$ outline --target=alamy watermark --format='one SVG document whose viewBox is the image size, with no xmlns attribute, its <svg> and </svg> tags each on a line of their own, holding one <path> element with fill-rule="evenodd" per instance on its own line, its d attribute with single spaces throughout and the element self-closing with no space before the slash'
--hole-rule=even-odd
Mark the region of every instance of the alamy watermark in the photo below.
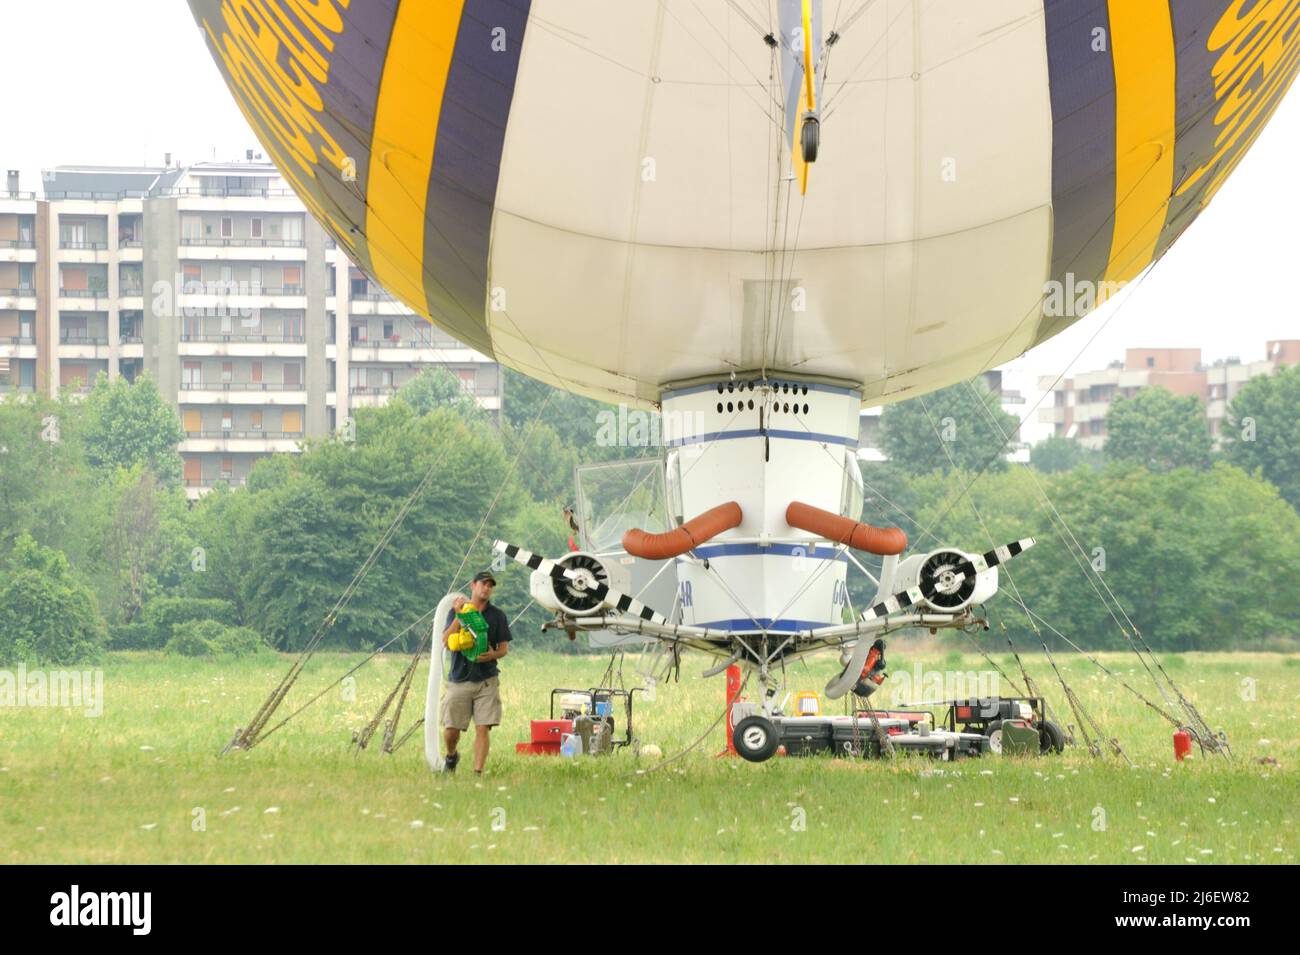
<svg viewBox="0 0 1300 955">
<path fill-rule="evenodd" d="M 49 707 L 82 709 L 87 717 L 100 717 L 103 712 L 103 697 L 104 675 L 102 670 L 28 670 L 23 663 L 14 671 L 0 669 L 0 706 L 19 707 Z"/>
<path fill-rule="evenodd" d="M 601 410 L 596 415 L 596 445 L 603 447 L 659 447 L 665 444 L 664 435 L 700 435 L 716 429 L 716 417 L 704 411 L 667 411 L 661 414 L 630 408 L 624 402 L 615 410 Z M 714 421 L 715 425 L 710 427 L 710 421 Z"/>
<path fill-rule="evenodd" d="M 993 711 L 984 715 L 995 716 L 997 712 L 997 699 L 1000 695 L 999 675 L 994 671 L 929 670 L 922 668 L 919 662 L 914 662 L 912 671 L 890 672 L 890 705 L 898 706 L 913 702 L 957 700 L 989 700 Z"/>
</svg>

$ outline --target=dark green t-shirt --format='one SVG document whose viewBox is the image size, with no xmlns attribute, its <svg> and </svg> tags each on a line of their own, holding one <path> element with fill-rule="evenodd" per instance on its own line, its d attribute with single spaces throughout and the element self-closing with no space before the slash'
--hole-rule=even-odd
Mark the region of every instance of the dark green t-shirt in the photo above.
<svg viewBox="0 0 1300 955">
<path fill-rule="evenodd" d="M 452 652 L 452 661 L 448 680 L 455 683 L 470 682 L 479 682 L 498 675 L 497 661 L 493 660 L 486 663 L 470 662 L 461 651 Z M 512 639 L 507 618 L 504 612 L 489 602 L 481 612 L 488 625 L 488 639 L 490 649 L 495 650 L 500 643 L 508 642 Z M 444 623 L 444 631 L 450 626 L 455 616 L 454 610 Z"/>
</svg>

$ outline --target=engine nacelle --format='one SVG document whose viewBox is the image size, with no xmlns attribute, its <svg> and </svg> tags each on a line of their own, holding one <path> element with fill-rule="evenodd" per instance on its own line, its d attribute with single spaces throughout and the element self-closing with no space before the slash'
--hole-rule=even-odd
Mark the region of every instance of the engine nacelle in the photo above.
<svg viewBox="0 0 1300 955">
<path fill-rule="evenodd" d="M 579 551 L 568 553 L 555 560 L 556 564 L 575 573 L 575 578 L 557 578 L 542 570 L 534 570 L 530 577 L 530 596 L 540 605 L 548 610 L 576 617 L 591 615 L 602 611 L 605 603 L 593 593 L 601 585 L 616 586 L 605 563 L 592 554 Z"/>
<path fill-rule="evenodd" d="M 893 589 L 900 591 L 912 588 L 920 589 L 926 604 L 935 611 L 946 613 L 957 613 L 971 606 L 982 604 L 996 594 L 998 589 L 998 571 L 995 566 L 974 574 L 971 561 L 979 560 L 978 556 L 953 549 L 942 548 L 925 554 L 913 555 L 899 562 L 895 572 Z"/>
</svg>

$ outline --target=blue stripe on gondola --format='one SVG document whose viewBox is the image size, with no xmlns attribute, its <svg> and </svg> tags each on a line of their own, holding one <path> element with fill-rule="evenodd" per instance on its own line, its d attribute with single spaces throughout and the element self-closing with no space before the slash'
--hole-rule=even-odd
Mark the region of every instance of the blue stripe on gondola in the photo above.
<svg viewBox="0 0 1300 955">
<path fill-rule="evenodd" d="M 840 395 L 853 395 L 860 398 L 861 393 L 860 389 L 810 382 L 782 381 L 775 379 L 768 379 L 769 386 L 779 386 L 783 384 L 794 386 L 801 390 L 805 388 L 810 392 Z M 704 392 L 712 392 L 717 393 L 717 383 L 714 382 L 663 391 L 662 399 L 676 398 Z M 734 395 L 739 391 L 728 392 L 724 382 L 724 390 L 720 396 L 724 397 L 729 394 Z M 750 381 L 741 377 L 738 381 Z"/>
<path fill-rule="evenodd" d="M 731 632 L 758 632 L 762 630 L 786 633 L 799 632 L 831 626 L 829 622 L 784 619 L 773 621 L 769 618 L 760 617 L 755 619 L 741 618 L 715 621 L 706 623 L 692 624 L 692 626 Z"/>
<path fill-rule="evenodd" d="M 809 441 L 841 445 L 856 450 L 858 446 L 856 436 L 851 438 L 836 435 L 803 431 L 768 429 L 766 433 L 769 437 L 779 439 Z M 665 445 L 671 447 L 698 444 L 706 444 L 715 441 L 760 437 L 764 433 L 755 428 L 724 432 L 717 432 L 666 440 Z"/>
<path fill-rule="evenodd" d="M 841 552 L 827 544 L 823 544 L 815 549 L 811 549 L 809 544 L 789 544 L 775 543 L 764 545 L 753 543 L 726 543 L 700 546 L 693 549 L 691 554 L 700 559 L 715 559 L 719 557 L 758 556 L 804 557 L 810 560 L 836 560 L 847 562 L 847 557 Z"/>
</svg>

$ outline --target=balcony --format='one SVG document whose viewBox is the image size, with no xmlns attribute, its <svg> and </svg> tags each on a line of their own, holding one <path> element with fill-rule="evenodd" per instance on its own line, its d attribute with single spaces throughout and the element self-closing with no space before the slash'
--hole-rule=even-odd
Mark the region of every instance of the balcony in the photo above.
<svg viewBox="0 0 1300 955">
<path fill-rule="evenodd" d="M 246 477 L 226 477 L 200 478 L 197 479 L 187 478 L 183 481 L 189 499 L 196 499 L 217 486 L 224 485 L 234 488 L 244 487 L 246 483 Z"/>
<path fill-rule="evenodd" d="M 271 432 L 253 429 L 249 430 L 222 429 L 188 432 L 180 444 L 180 452 L 192 454 L 209 454 L 216 453 L 241 454 L 297 453 L 305 436 L 303 432 Z"/>
<path fill-rule="evenodd" d="M 183 391 L 259 391 L 269 392 L 290 391 L 304 391 L 305 385 L 279 382 L 182 382 L 179 388 Z"/>
<path fill-rule="evenodd" d="M 249 247 L 272 248 L 305 248 L 305 240 L 299 239 L 279 239 L 246 237 L 212 238 L 208 237 L 196 238 L 192 237 L 180 239 L 181 246 L 206 247 Z"/>
<path fill-rule="evenodd" d="M 123 249 L 138 248 L 143 248 L 143 239 L 139 238 L 119 238 L 119 248 Z"/>
<path fill-rule="evenodd" d="M 169 197 L 228 198 L 280 198 L 295 199 L 296 195 L 292 190 L 286 189 L 243 187 L 227 187 L 205 186 L 198 188 L 172 188 L 160 191 L 161 195 Z"/>
<path fill-rule="evenodd" d="M 71 289 L 59 288 L 58 295 L 65 298 L 92 299 L 108 298 L 108 291 L 100 289 Z"/>
<path fill-rule="evenodd" d="M 34 336 L 18 336 L 16 337 L 11 336 L 7 337 L 0 337 L 0 345 L 35 345 L 35 340 Z"/>
<path fill-rule="evenodd" d="M 183 342 L 233 343 L 249 342 L 258 343 L 298 344 L 305 343 L 305 335 L 267 334 L 215 333 L 200 333 L 196 334 L 182 334 L 179 339 Z"/>
<path fill-rule="evenodd" d="M 88 332 L 81 333 L 71 332 L 67 330 L 60 330 L 60 343 L 72 345 L 108 345 L 108 338 L 106 334 L 102 335 Z"/>
<path fill-rule="evenodd" d="M 142 344 L 143 341 L 142 334 L 133 332 L 131 333 L 122 333 L 119 338 L 119 344 L 127 345 L 128 344 Z"/>
<path fill-rule="evenodd" d="M 276 440 L 286 439 L 301 440 L 304 436 L 304 432 L 274 432 L 257 429 L 247 430 L 222 429 L 218 430 L 186 431 L 186 437 L 190 439 L 243 439 Z"/>
<path fill-rule="evenodd" d="M 0 250 L 7 249 L 35 249 L 35 240 L 30 238 L 26 239 L 21 238 L 19 239 L 4 239 L 0 240 Z"/>
<path fill-rule="evenodd" d="M 307 402 L 306 386 L 280 383 L 254 382 L 183 382 L 179 386 L 181 404 L 206 404 L 291 407 L 305 406 Z"/>
<path fill-rule="evenodd" d="M 211 261 L 306 262 L 306 242 L 302 239 L 259 238 L 249 237 L 228 237 L 220 238 L 196 237 L 182 237 L 179 241 L 182 257 L 190 260 Z"/>
<path fill-rule="evenodd" d="M 59 242 L 59 249 L 66 250 L 103 251 L 107 249 L 106 241 L 71 240 L 61 238 Z"/>
</svg>

